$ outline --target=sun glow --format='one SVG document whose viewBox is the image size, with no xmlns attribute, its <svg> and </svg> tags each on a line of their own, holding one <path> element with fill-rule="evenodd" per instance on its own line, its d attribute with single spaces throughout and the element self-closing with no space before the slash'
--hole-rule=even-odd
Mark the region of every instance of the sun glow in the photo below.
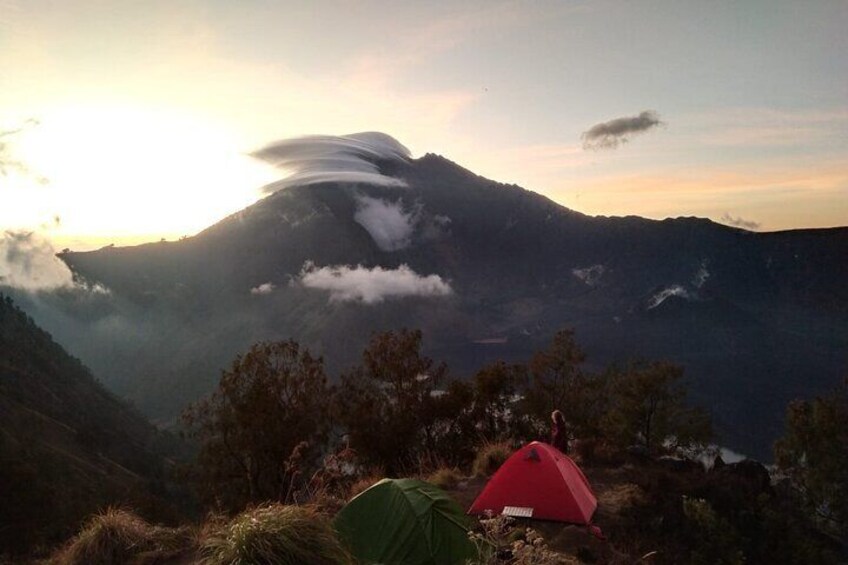
<svg viewBox="0 0 848 565">
<path fill-rule="evenodd" d="M 58 243 L 85 240 L 103 242 L 110 239 L 122 243 L 190 235 L 256 200 L 261 186 L 280 175 L 245 155 L 253 147 L 244 145 L 238 136 L 212 121 L 181 111 L 101 104 L 58 108 L 39 116 L 40 124 L 15 135 L 14 150 L 15 158 L 26 164 L 28 171 L 16 171 L 3 180 L 5 205 L 0 208 L 0 226 L 7 229 L 50 226 L 52 237 Z"/>
</svg>

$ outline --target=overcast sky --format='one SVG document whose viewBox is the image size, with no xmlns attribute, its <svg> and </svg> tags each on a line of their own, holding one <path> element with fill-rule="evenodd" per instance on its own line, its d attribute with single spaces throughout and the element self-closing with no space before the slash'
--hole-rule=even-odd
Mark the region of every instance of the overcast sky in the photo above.
<svg viewBox="0 0 848 565">
<path fill-rule="evenodd" d="M 605 215 L 701 216 L 760 230 L 848 225 L 848 3 L 844 1 L 620 1 L 496 2 L 240 1 L 0 0 L 0 131 L 23 130 L 0 137 L 0 228 L 40 228 L 60 244 L 78 248 L 189 235 L 262 197 L 260 187 L 280 176 L 246 154 L 277 139 L 308 134 L 341 134 L 377 130 L 395 136 L 417 156 L 436 151 L 486 177 L 522 185 L 580 212 Z"/>
</svg>

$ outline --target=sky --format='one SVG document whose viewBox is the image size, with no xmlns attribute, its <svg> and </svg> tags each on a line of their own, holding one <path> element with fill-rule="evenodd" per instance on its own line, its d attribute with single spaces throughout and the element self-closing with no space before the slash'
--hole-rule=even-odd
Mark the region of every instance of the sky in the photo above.
<svg viewBox="0 0 848 565">
<path fill-rule="evenodd" d="M 276 140 L 305 135 L 382 131 L 395 137 L 417 157 L 437 152 L 483 176 L 532 189 L 565 206 L 590 215 L 698 216 L 759 231 L 848 225 L 848 1 L 640 1 L 429 1 L 425 2 L 229 0 L 0 0 L 0 229 L 38 231 L 60 248 L 83 249 L 189 236 L 264 196 L 261 187 L 280 178 L 280 173 L 248 155 Z"/>
</svg>

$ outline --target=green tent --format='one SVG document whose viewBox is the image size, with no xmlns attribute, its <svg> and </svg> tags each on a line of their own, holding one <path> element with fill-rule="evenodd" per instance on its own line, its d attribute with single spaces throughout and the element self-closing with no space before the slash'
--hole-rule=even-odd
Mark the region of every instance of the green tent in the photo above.
<svg viewBox="0 0 848 565">
<path fill-rule="evenodd" d="M 455 501 L 440 489 L 422 481 L 411 479 L 383 479 L 352 499 L 336 516 L 334 524 L 341 537 L 356 558 L 365 564 L 441 565 L 460 564 L 477 557 L 476 547 L 468 538 L 469 519 Z"/>
</svg>

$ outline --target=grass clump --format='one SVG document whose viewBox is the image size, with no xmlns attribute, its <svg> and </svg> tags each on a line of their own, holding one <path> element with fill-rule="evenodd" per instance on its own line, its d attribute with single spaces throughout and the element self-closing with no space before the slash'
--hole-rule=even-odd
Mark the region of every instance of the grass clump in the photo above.
<svg viewBox="0 0 848 565">
<path fill-rule="evenodd" d="M 472 470 L 473 475 L 479 477 L 483 477 L 492 475 L 512 454 L 514 450 L 510 444 L 506 442 L 486 443 L 481 447 L 476 456 L 473 463 Z"/>
<path fill-rule="evenodd" d="M 212 532 L 203 540 L 201 550 L 205 563 L 211 565 L 326 565 L 349 564 L 353 562 L 340 542 L 328 519 L 312 508 L 277 504 L 269 504 L 245 511 L 226 524 Z"/>
<path fill-rule="evenodd" d="M 463 477 L 459 470 L 455 468 L 446 467 L 442 467 L 430 474 L 426 479 L 427 482 L 445 490 L 453 490 L 463 478 Z"/>
<path fill-rule="evenodd" d="M 348 493 L 348 499 L 351 499 L 371 487 L 384 478 L 382 475 L 371 475 L 362 478 L 354 482 L 350 487 Z"/>
<path fill-rule="evenodd" d="M 140 517 L 126 510 L 111 508 L 90 518 L 79 533 L 50 560 L 57 565 L 106 565 L 144 562 L 147 556 L 177 553 L 186 549 L 186 545 L 190 545 L 190 537 L 184 531 L 152 526 Z"/>
</svg>

